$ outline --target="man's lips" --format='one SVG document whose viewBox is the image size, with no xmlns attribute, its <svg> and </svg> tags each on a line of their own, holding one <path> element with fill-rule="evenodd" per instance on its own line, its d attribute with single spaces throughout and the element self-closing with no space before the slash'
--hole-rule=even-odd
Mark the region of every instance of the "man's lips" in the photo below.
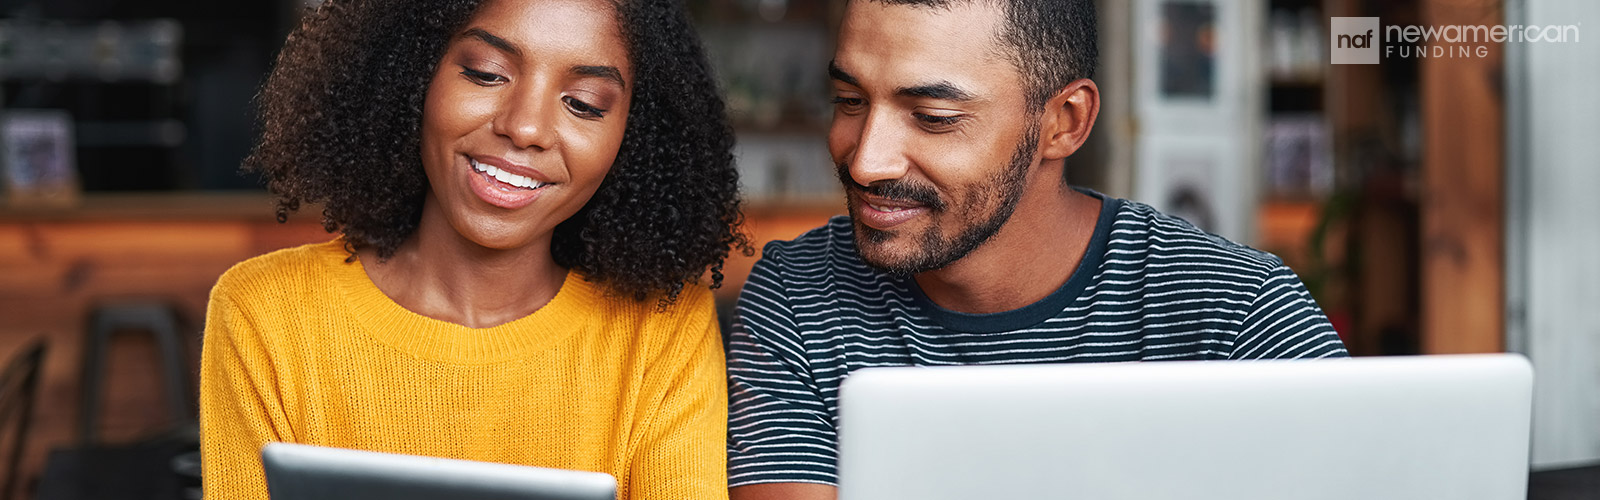
<svg viewBox="0 0 1600 500">
<path fill-rule="evenodd" d="M 886 198 L 857 191 L 853 193 L 858 206 L 855 212 L 858 221 L 869 227 L 880 230 L 888 230 L 926 213 L 930 210 L 926 205 L 911 201 Z"/>
<path fill-rule="evenodd" d="M 889 213 L 925 207 L 926 205 L 914 201 L 886 198 L 863 193 L 860 196 L 863 203 L 876 210 Z"/>
</svg>

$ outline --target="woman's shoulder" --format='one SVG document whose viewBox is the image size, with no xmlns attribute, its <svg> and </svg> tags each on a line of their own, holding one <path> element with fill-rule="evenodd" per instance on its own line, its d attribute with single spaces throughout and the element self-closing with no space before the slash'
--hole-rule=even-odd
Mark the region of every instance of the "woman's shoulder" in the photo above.
<svg viewBox="0 0 1600 500">
<path fill-rule="evenodd" d="M 607 290 L 603 284 L 590 282 L 586 278 L 577 277 L 579 292 L 574 294 L 573 298 L 590 302 L 590 306 L 583 308 L 593 311 L 607 323 L 615 325 L 622 323 L 631 324 L 645 335 L 636 340 L 648 342 L 665 341 L 680 334 L 687 329 L 703 328 L 709 323 L 715 323 L 715 302 L 714 295 L 708 285 L 701 283 L 689 283 L 673 298 L 668 300 L 665 292 L 656 292 L 641 299 Z M 668 334 L 660 336 L 650 334 Z"/>
<path fill-rule="evenodd" d="M 716 336 L 720 343 L 714 292 L 706 284 L 686 284 L 675 300 L 665 303 L 659 300 L 662 296 L 653 296 L 638 304 L 647 311 L 649 319 L 645 323 L 645 339 L 668 352 L 677 352 L 686 355 L 696 351 L 704 336 Z"/>
<path fill-rule="evenodd" d="M 255 293 L 305 284 L 314 285 L 320 281 L 324 287 L 328 284 L 327 275 L 336 265 L 345 263 L 349 256 L 342 239 L 337 238 L 326 242 L 309 244 L 278 250 L 251 258 L 234 265 L 219 278 L 213 294 Z"/>
<path fill-rule="evenodd" d="M 686 285 L 673 302 L 668 304 L 661 312 L 679 319 L 679 322 L 702 323 L 707 320 L 715 321 L 715 295 L 708 285 L 696 283 Z M 659 304 L 652 300 L 651 304 Z"/>
</svg>

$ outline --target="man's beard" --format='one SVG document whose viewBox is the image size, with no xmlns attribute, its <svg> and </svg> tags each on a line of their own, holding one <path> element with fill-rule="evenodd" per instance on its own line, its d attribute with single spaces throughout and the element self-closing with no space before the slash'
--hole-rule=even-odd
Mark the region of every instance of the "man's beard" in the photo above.
<svg viewBox="0 0 1600 500">
<path fill-rule="evenodd" d="M 901 180 L 882 181 L 866 187 L 856 183 L 849 173 L 847 165 L 836 165 L 838 174 L 847 192 L 866 192 L 883 198 L 915 202 L 928 208 L 929 227 L 915 237 L 919 245 L 913 254 L 899 257 L 882 255 L 882 246 L 896 235 L 892 232 L 875 229 L 860 223 L 856 204 L 846 202 L 854 223 L 856 248 L 859 257 L 868 265 L 881 271 L 903 277 L 943 268 L 965 257 L 990 239 L 1007 223 L 1022 195 L 1026 184 L 1026 176 L 1038 145 L 1038 123 L 1036 119 L 1025 133 L 1008 164 L 992 182 L 965 186 L 958 204 L 945 201 L 932 186 Z M 939 215 L 954 215 L 967 222 L 953 238 L 947 237 L 937 223 Z M 976 213 L 984 208 L 984 201 L 999 200 L 984 216 Z"/>
</svg>

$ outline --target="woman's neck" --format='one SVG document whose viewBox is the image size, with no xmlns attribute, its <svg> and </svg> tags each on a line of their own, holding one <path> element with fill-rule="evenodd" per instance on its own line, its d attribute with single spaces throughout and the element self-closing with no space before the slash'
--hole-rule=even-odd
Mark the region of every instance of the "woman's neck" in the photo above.
<svg viewBox="0 0 1600 500">
<path fill-rule="evenodd" d="M 461 236 L 440 213 L 426 209 L 417 229 L 388 260 L 379 260 L 375 249 L 361 249 L 358 255 L 370 279 L 386 295 L 404 308 L 424 316 L 473 328 L 486 328 L 510 322 L 533 313 L 553 299 L 566 279 L 567 270 L 556 264 L 550 252 L 550 237 L 516 249 L 493 249 L 484 247 Z"/>
</svg>

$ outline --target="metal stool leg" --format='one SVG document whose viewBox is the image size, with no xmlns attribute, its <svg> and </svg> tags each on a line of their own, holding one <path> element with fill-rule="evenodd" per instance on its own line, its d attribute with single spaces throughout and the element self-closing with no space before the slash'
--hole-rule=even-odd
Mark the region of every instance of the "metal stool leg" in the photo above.
<svg viewBox="0 0 1600 500">
<path fill-rule="evenodd" d="M 108 311 L 102 309 L 93 311 L 90 320 L 90 327 L 84 339 L 80 384 L 80 402 L 78 420 L 78 438 L 80 445 L 92 445 L 98 441 L 97 419 L 100 413 L 99 405 L 102 392 L 103 375 L 106 353 L 112 332 L 118 326 L 113 323 Z"/>
<path fill-rule="evenodd" d="M 148 333 L 156 343 L 169 415 L 177 422 L 186 422 L 192 419 L 186 358 L 181 332 L 173 309 L 169 305 L 158 303 L 126 303 L 98 307 L 91 316 L 89 329 L 85 338 L 82 371 L 82 387 L 78 431 L 80 443 L 87 445 L 98 442 L 98 424 L 101 400 L 103 396 L 106 358 L 112 336 L 120 329 L 138 330 Z"/>
</svg>

